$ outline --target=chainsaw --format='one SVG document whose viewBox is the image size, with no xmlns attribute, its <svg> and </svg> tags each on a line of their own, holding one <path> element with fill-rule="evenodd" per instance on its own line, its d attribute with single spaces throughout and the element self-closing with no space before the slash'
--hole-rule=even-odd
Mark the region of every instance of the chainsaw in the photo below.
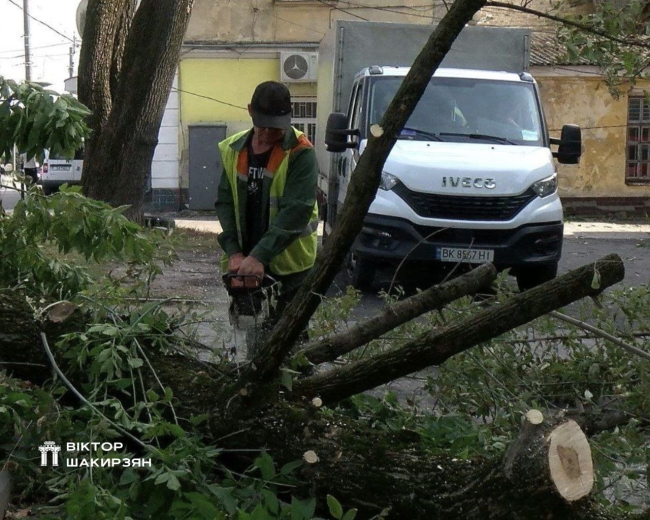
<svg viewBox="0 0 650 520">
<path fill-rule="evenodd" d="M 255 275 L 241 275 L 234 273 L 228 273 L 221 276 L 230 299 L 229 312 L 230 321 L 236 328 L 240 329 L 240 324 L 239 320 L 240 316 L 252 317 L 255 320 L 260 317 L 264 318 L 268 316 L 268 306 L 273 294 L 275 288 L 277 288 L 277 283 L 274 278 L 266 274 L 261 278 Z M 251 280 L 255 282 L 254 287 L 246 287 L 246 281 L 250 285 Z"/>
</svg>

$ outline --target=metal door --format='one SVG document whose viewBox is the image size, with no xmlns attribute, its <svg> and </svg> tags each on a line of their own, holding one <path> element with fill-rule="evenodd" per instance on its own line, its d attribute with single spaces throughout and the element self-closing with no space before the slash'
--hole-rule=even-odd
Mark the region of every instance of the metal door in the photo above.
<svg viewBox="0 0 650 520">
<path fill-rule="evenodd" d="M 223 171 L 223 167 L 217 144 L 226 137 L 226 125 L 191 125 L 189 129 L 189 210 L 214 210 L 217 193 L 217 188 Z"/>
</svg>

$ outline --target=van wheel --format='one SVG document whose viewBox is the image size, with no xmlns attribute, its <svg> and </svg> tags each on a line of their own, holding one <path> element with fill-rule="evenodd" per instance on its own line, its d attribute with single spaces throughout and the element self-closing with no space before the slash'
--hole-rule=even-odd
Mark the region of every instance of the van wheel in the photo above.
<svg viewBox="0 0 650 520">
<path fill-rule="evenodd" d="M 355 288 L 362 291 L 369 291 L 372 287 L 378 265 L 369 260 L 361 258 L 351 253 L 348 257 L 348 265 L 349 283 Z"/>
<path fill-rule="evenodd" d="M 42 187 L 43 194 L 46 196 L 48 196 L 54 193 L 55 190 L 53 188 L 49 187 Z"/>
<path fill-rule="evenodd" d="M 550 264 L 545 264 L 537 266 L 533 266 L 522 268 L 516 273 L 516 278 L 519 289 L 522 292 L 540 285 L 555 278 L 557 276 L 558 266 L 557 262 Z"/>
</svg>

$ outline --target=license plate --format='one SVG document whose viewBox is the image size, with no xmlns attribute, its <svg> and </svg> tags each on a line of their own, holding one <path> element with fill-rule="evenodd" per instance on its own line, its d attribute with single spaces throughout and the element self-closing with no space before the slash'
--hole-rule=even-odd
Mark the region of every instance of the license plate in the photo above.
<svg viewBox="0 0 650 520">
<path fill-rule="evenodd" d="M 476 264 L 489 262 L 493 262 L 494 258 L 494 250 L 457 248 L 439 247 L 436 251 L 436 259 L 445 262 L 476 263 Z"/>
<path fill-rule="evenodd" d="M 52 171 L 66 171 L 70 170 L 71 166 L 72 165 L 52 165 L 51 168 Z"/>
</svg>

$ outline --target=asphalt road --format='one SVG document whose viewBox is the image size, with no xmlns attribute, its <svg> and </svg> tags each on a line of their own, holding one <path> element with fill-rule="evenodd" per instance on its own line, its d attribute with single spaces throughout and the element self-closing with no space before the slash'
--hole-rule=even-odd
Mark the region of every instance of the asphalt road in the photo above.
<svg viewBox="0 0 650 520">
<path fill-rule="evenodd" d="M 2 206 L 5 210 L 12 210 L 16 204 L 20 199 L 20 193 L 16 190 L 5 187 L 5 185 L 12 182 L 12 178 L 7 175 L 1 176 L 2 182 L 0 186 L 0 202 Z"/>
<path fill-rule="evenodd" d="M 650 285 L 650 218 L 646 224 L 637 224 L 606 222 L 578 222 L 568 221 L 565 225 L 565 236 L 563 253 L 558 272 L 563 273 L 594 261 L 613 252 L 619 254 L 626 265 L 625 285 Z M 186 227 L 216 233 L 220 231 L 220 226 L 215 217 L 208 217 L 204 220 L 176 219 L 177 227 Z M 5 210 L 11 210 L 21 197 L 17 191 L 0 187 L 0 201 Z M 379 274 L 379 282 L 376 289 L 388 286 L 392 277 L 391 273 L 384 272 Z"/>
</svg>

